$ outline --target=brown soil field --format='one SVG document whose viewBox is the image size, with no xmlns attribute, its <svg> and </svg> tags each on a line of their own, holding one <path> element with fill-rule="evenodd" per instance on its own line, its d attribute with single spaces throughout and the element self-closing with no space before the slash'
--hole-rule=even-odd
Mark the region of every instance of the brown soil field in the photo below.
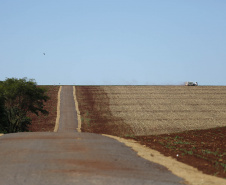
<svg viewBox="0 0 226 185">
<path fill-rule="evenodd" d="M 28 115 L 31 119 L 32 120 L 32 124 L 29 127 L 29 131 L 34 132 L 53 132 L 55 125 L 57 113 L 57 98 L 58 94 L 59 86 L 39 86 L 42 87 L 47 88 L 47 95 L 51 98 L 46 102 L 44 104 L 44 109 L 45 109 L 50 113 L 47 115 L 42 115 L 41 112 L 38 116 L 34 114 L 30 114 Z"/>
<path fill-rule="evenodd" d="M 226 87 L 222 86 L 199 86 L 195 87 L 179 86 L 76 86 L 76 92 L 82 123 L 82 131 L 103 134 L 107 134 L 127 138 L 132 138 L 149 147 L 159 151 L 163 154 L 175 158 L 180 161 L 195 167 L 207 174 L 214 175 L 220 177 L 226 178 L 226 98 Z"/>
</svg>

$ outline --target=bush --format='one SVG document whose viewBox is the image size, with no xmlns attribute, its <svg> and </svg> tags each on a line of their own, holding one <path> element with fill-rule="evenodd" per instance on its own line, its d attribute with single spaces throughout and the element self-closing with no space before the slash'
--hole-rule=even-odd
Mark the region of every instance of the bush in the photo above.
<svg viewBox="0 0 226 185">
<path fill-rule="evenodd" d="M 27 113 L 30 112 L 35 113 L 37 116 L 40 112 L 43 114 L 49 114 L 43 107 L 44 103 L 50 98 L 46 94 L 46 89 L 37 86 L 36 82 L 33 80 L 27 80 L 27 78 L 20 79 L 12 78 L 7 78 L 6 80 L 0 83 L 0 132 L 8 133 L 28 131 L 28 125 L 31 124 L 31 118 L 27 117 Z"/>
</svg>

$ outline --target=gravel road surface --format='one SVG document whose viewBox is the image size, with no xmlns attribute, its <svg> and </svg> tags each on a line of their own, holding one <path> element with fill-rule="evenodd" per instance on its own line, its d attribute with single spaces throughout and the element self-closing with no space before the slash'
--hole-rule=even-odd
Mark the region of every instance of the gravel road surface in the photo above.
<svg viewBox="0 0 226 185">
<path fill-rule="evenodd" d="M 174 175 L 163 166 L 150 162 L 138 156 L 134 150 L 115 140 L 101 135 L 86 133 L 80 133 L 76 132 L 77 121 L 76 120 L 76 112 L 74 109 L 74 102 L 71 86 L 63 86 L 61 94 L 61 104 L 60 123 L 58 132 L 46 132 L 6 134 L 0 137 L 0 185 L 7 185 L 62 185 L 77 184 L 81 185 L 98 184 L 121 184 L 125 185 L 142 184 L 164 185 L 183 184 L 184 180 Z"/>
</svg>

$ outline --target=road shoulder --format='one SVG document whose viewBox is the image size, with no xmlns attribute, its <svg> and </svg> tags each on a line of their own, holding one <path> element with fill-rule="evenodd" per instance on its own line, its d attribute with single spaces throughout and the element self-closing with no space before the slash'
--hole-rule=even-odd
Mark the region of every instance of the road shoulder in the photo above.
<svg viewBox="0 0 226 185">
<path fill-rule="evenodd" d="M 75 105 L 76 111 L 77 112 L 78 126 L 77 131 L 80 132 L 81 132 L 81 118 L 79 108 L 77 99 L 76 94 L 76 89 L 74 85 L 73 88 L 73 93 Z"/>
<path fill-rule="evenodd" d="M 152 162 L 157 163 L 164 166 L 169 169 L 172 173 L 184 179 L 188 184 L 197 185 L 205 184 L 206 185 L 218 185 L 222 184 L 222 185 L 226 183 L 226 180 L 222 179 L 223 178 L 216 177 L 209 175 L 204 174 L 200 171 L 195 168 L 180 162 L 170 157 L 167 157 L 156 151 L 140 144 L 133 140 L 120 138 L 115 136 L 107 135 L 103 134 L 101 135 L 106 136 L 115 139 L 136 151 L 139 156 L 143 158 Z"/>
<path fill-rule="evenodd" d="M 55 125 L 54 132 L 57 132 L 59 127 L 60 113 L 60 96 L 62 87 L 61 85 L 58 92 L 58 96 L 57 109 L 57 116 Z"/>
</svg>

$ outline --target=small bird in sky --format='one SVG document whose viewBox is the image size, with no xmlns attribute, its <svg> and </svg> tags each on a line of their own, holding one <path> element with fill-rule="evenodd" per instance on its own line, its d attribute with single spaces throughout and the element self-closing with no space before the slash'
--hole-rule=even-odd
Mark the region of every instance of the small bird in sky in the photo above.
<svg viewBox="0 0 226 185">
<path fill-rule="evenodd" d="M 45 55 L 45 53 L 42 54 Z"/>
</svg>

